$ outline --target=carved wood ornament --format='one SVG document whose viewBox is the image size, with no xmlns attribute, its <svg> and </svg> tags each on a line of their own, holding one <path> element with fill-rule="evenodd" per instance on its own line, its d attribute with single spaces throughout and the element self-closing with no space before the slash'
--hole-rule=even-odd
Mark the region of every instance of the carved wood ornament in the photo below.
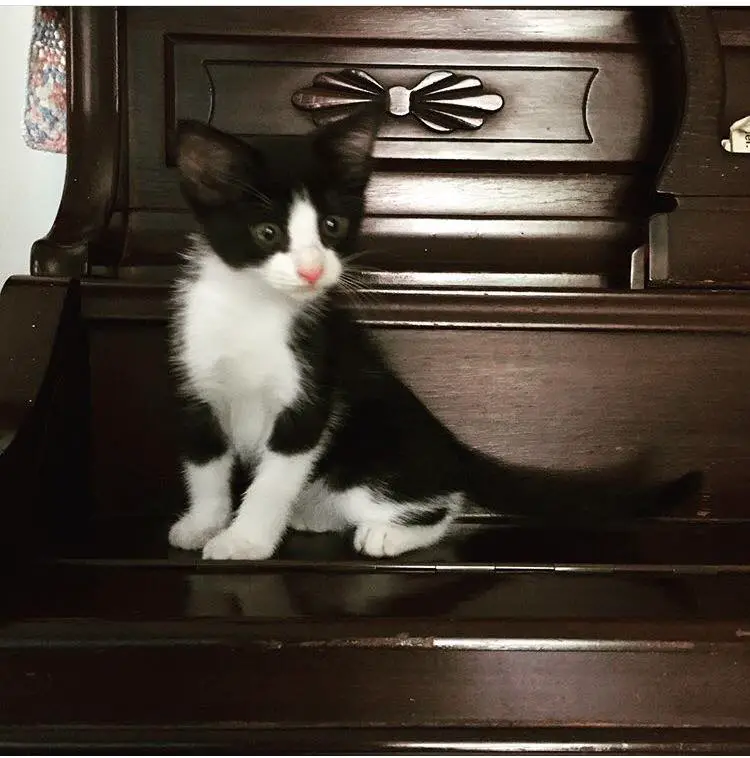
<svg viewBox="0 0 750 758">
<path fill-rule="evenodd" d="M 396 117 L 412 116 L 430 130 L 443 133 L 466 129 L 475 130 L 482 126 L 487 116 L 500 110 L 504 100 L 498 93 L 485 93 L 482 82 L 477 77 L 460 75 L 449 71 L 436 71 L 429 74 L 411 89 L 400 85 L 386 88 L 366 72 L 358 69 L 348 69 L 333 73 L 328 72 L 315 75 L 312 86 L 296 91 L 292 97 L 293 104 L 303 110 L 310 111 L 316 124 L 328 123 L 349 117 L 360 104 L 381 102 L 389 114 Z"/>
</svg>

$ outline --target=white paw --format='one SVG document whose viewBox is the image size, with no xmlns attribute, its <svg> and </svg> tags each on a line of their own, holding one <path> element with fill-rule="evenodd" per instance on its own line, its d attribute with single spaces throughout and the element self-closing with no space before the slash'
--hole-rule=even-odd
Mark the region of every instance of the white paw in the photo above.
<svg viewBox="0 0 750 758">
<path fill-rule="evenodd" d="M 208 541 L 225 527 L 225 523 L 207 523 L 199 520 L 187 513 L 172 525 L 168 535 L 169 544 L 177 548 L 185 550 L 197 550 L 203 548 Z"/>
<path fill-rule="evenodd" d="M 433 528 L 429 528 L 388 524 L 365 524 L 358 525 L 354 534 L 354 547 L 359 552 L 372 557 L 390 557 L 399 555 L 405 552 L 427 546 L 437 541 L 443 533 Z"/>
<path fill-rule="evenodd" d="M 271 557 L 275 549 L 275 545 L 260 544 L 249 539 L 240 532 L 230 527 L 216 535 L 205 544 L 202 555 L 204 560 L 264 560 Z"/>
</svg>

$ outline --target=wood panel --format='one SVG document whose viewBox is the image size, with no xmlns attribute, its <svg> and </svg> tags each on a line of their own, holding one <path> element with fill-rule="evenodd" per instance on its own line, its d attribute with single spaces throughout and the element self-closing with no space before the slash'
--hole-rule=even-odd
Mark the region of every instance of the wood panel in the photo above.
<svg viewBox="0 0 750 758">
<path fill-rule="evenodd" d="M 492 299 L 483 292 L 446 299 L 444 311 L 435 308 L 440 298 L 429 292 L 412 294 L 378 314 L 377 303 L 358 307 L 361 317 L 371 322 L 399 371 L 439 416 L 465 440 L 513 462 L 571 469 L 586 469 L 613 464 L 649 448 L 656 454 L 658 466 L 666 475 L 697 468 L 706 470 L 705 498 L 689 513 L 702 519 L 748 517 L 743 493 L 750 487 L 746 431 L 750 400 L 738 388 L 750 383 L 747 301 L 742 297 L 665 298 L 650 295 L 615 297 L 607 311 L 598 296 L 534 296 L 521 292 Z M 147 515 L 153 507 L 163 514 L 180 499 L 163 327 L 152 319 L 164 305 L 149 305 L 138 287 L 133 287 L 133 309 L 127 319 L 97 310 L 98 288 L 86 289 L 92 321 L 92 393 L 99 415 L 94 419 L 95 491 L 101 507 L 115 512 Z M 110 452 L 118 448 L 131 451 L 125 461 Z M 108 401 L 112 386 L 118 386 L 118 403 Z M 123 316 L 130 308 L 123 298 L 116 307 Z M 164 292 L 154 288 L 150 296 L 158 301 Z"/>
<path fill-rule="evenodd" d="M 509 173 L 435 171 L 428 165 L 422 165 L 418 173 L 413 174 L 403 171 L 375 171 L 367 190 L 366 199 L 368 216 L 386 216 L 423 217 L 427 216 L 516 218 L 523 217 L 614 218 L 636 212 L 646 200 L 641 193 L 645 183 L 643 178 L 620 174 L 583 176 L 578 174 L 552 173 L 529 174 L 518 172 Z M 177 176 L 172 170 L 161 185 L 153 175 L 154 181 L 145 186 L 138 196 L 138 203 L 151 208 L 162 202 L 166 211 L 182 207 Z"/>
<path fill-rule="evenodd" d="M 6 564 L 17 559 L 32 560 L 45 552 L 51 542 L 76 530 L 89 514 L 87 452 L 88 420 L 88 382 L 84 333 L 80 318 L 80 298 L 78 285 L 65 280 L 34 280 L 18 277 L 5 282 L 0 299 L 0 408 L 0 481 L 3 485 L 0 499 L 6 529 L 0 536 L 0 544 Z M 65 490 L 77 493 L 72 513 L 60 507 L 59 494 Z M 65 440 L 58 445 L 51 445 L 50 436 Z"/>
<path fill-rule="evenodd" d="M 110 324 L 108 328 L 92 330 L 90 335 L 91 365 L 91 401 L 95 412 L 92 420 L 91 441 L 92 488 L 99 510 L 129 513 L 135 518 L 145 513 L 154 518 L 175 512 L 182 498 L 182 488 L 177 457 L 177 437 L 178 421 L 173 386 L 169 376 L 164 327 L 143 325 L 135 330 L 119 324 Z"/>
<path fill-rule="evenodd" d="M 657 185 L 659 191 L 672 196 L 675 208 L 652 217 L 650 236 L 650 279 L 657 286 L 750 287 L 749 208 L 750 164 L 746 155 L 726 152 L 719 141 L 727 137 L 730 122 L 750 114 L 746 94 L 750 85 L 747 48 L 747 32 L 742 29 L 750 24 L 750 12 L 743 10 L 682 8 L 675 11 L 685 70 L 685 110 Z"/>
<path fill-rule="evenodd" d="M 579 284 L 589 274 L 602 288 L 611 283 L 611 277 L 601 276 L 601 271 L 613 272 L 626 265 L 629 253 L 636 245 L 642 230 L 627 221 L 596 218 L 561 219 L 557 218 L 484 218 L 402 217 L 385 215 L 366 219 L 361 230 L 359 250 L 361 255 L 349 265 L 364 270 L 362 281 L 368 284 L 426 286 L 442 280 L 445 287 L 488 286 L 501 281 L 508 286 L 528 286 L 523 283 L 535 277 L 503 279 L 503 273 L 541 275 L 536 281 L 559 281 L 563 276 L 547 274 L 551 267 L 560 272 L 573 272 L 571 279 Z M 172 279 L 177 271 L 177 253 L 188 245 L 186 235 L 200 231 L 191 214 L 174 212 L 155 213 L 136 211 L 129 215 L 129 234 L 135 237 L 135 243 L 128 246 L 118 271 L 121 277 L 156 277 L 160 268 L 163 278 Z M 365 274 L 370 268 L 377 278 L 371 281 Z"/>
<path fill-rule="evenodd" d="M 385 122 L 375 156 L 390 157 L 504 160 L 630 160 L 640 157 L 647 148 L 644 132 L 648 130 L 648 70 L 639 51 L 618 53 L 564 53 L 421 50 L 391 48 L 293 45 L 202 45 L 172 37 L 166 53 L 175 57 L 167 63 L 175 72 L 175 105 L 169 108 L 176 118 L 210 118 L 216 126 L 236 134 L 302 134 L 310 129 L 310 118 L 292 107 L 289 98 L 297 90 L 310 85 L 315 75 L 323 71 L 354 67 L 365 70 L 385 87 L 397 85 L 412 86 L 433 70 L 458 67 L 463 75 L 480 77 L 487 91 L 500 93 L 506 101 L 502 109 L 475 132 L 458 132 L 448 135 L 435 134 L 408 117 Z"/>
<path fill-rule="evenodd" d="M 486 90 L 503 94 L 505 111 L 489 116 L 476 132 L 456 132 L 440 136 L 410 118 L 393 119 L 383 124 L 375 157 L 434 157 L 433 141 L 450 141 L 450 145 L 441 146 L 440 156 L 448 158 L 475 157 L 478 151 L 451 144 L 458 141 L 471 142 L 593 143 L 588 117 L 589 109 L 596 111 L 610 104 L 602 96 L 602 87 L 597 86 L 593 94 L 605 101 L 590 106 L 589 101 L 598 71 L 571 57 L 558 63 L 538 54 L 494 55 L 482 65 L 470 58 L 473 65 L 443 60 L 449 57 L 437 50 L 427 50 L 409 68 L 368 62 L 384 58 L 381 50 L 326 49 L 325 62 L 314 60 L 325 56 L 316 49 L 302 51 L 296 55 L 285 45 L 283 61 L 266 60 L 257 46 L 240 48 L 247 60 L 205 60 L 214 51 L 193 45 L 188 51 L 202 62 L 202 72 L 196 71 L 197 60 L 186 60 L 184 52 L 175 64 L 184 81 L 177 80 L 175 96 L 181 107 L 175 117 L 189 118 L 210 113 L 212 124 L 225 131 L 245 136 L 267 134 L 282 136 L 307 133 L 311 127 L 308 114 L 290 107 L 290 96 L 297 90 L 310 85 L 320 71 L 342 67 L 363 69 L 386 88 L 398 85 L 412 87 L 431 72 L 459 64 L 462 75 L 480 78 Z M 204 89 L 211 88 L 212 100 L 193 103 L 187 98 L 201 72 L 208 80 Z M 638 135 L 624 133 L 616 142 L 621 156 L 628 156 Z M 482 159 L 508 159 L 508 153 L 500 146 L 482 152 Z M 634 89 L 625 78 L 634 73 L 623 66 L 614 82 L 629 91 Z M 527 150 L 523 155 L 527 161 L 546 157 L 543 144 L 535 155 Z M 417 57 L 389 49 L 389 59 Z M 588 151 L 587 155 L 607 154 L 606 148 L 599 145 L 599 151 Z M 401 143 L 396 150 L 389 144 L 396 139 Z M 297 57 L 314 62 L 296 64 Z M 604 132 L 597 118 L 597 132 Z M 585 159 L 587 152 L 579 149 L 579 154 Z M 272 48 L 272 55 L 277 58 L 279 51 Z M 220 48 L 220 54 L 227 56 L 228 51 Z"/>
<path fill-rule="evenodd" d="M 746 702 L 750 694 L 747 672 L 750 653 L 743 642 L 635 651 L 592 652 L 527 650 L 504 652 L 399 648 L 324 647 L 252 646 L 237 641 L 232 645 L 71 646 L 66 649 L 1 649 L 0 659 L 9 687 L 0 719 L 6 725 L 66 724 L 103 726 L 116 720 L 136 727 L 177 724 L 196 727 L 229 725 L 299 727 L 321 724 L 332 726 L 482 726 L 549 727 L 569 724 L 666 727 L 748 727 Z M 185 708 L 183 671 L 201 684 L 191 692 L 189 707 Z M 294 672 L 295 688 L 278 672 Z M 336 687 L 321 686 L 332 679 Z"/>
<path fill-rule="evenodd" d="M 317 38 L 370 40 L 402 42 L 407 37 L 417 40 L 451 42 L 465 45 L 467 40 L 494 43 L 530 44 L 570 42 L 584 44 L 636 44 L 639 39 L 638 21 L 629 9 L 565 9 L 564 14 L 561 9 L 447 8 L 329 7 L 322 14 L 319 9 L 297 7 L 293 9 L 268 7 L 224 8 L 208 14 L 197 8 L 180 8 L 179 23 L 185 34 L 230 36 L 240 35 L 264 38 Z M 140 7 L 135 10 L 134 21 L 145 33 L 162 32 L 164 25 L 163 10 L 156 7 Z M 665 23 L 659 14 L 650 11 L 648 21 Z"/>
<path fill-rule="evenodd" d="M 367 197 L 368 233 L 362 245 L 387 251 L 370 263 L 393 274 L 389 281 L 396 287 L 411 270 L 439 273 L 470 270 L 477 274 L 563 274 L 580 278 L 553 280 L 558 284 L 623 286 L 628 280 L 631 251 L 644 240 L 646 217 L 653 209 L 652 179 L 680 104 L 658 88 L 676 63 L 663 14 L 610 11 L 538 11 L 499 9 L 361 9 L 352 16 L 335 8 L 322 14 L 306 9 L 217 9 L 210 19 L 193 12 L 176 14 L 142 8 L 128 10 L 130 182 L 132 218 L 122 263 L 133 274 L 139 265 L 173 264 L 176 239 L 168 225 L 184 207 L 165 147 L 177 118 L 201 118 L 235 134 L 290 140 L 312 128 L 309 116 L 293 107 L 290 95 L 311 83 L 316 73 L 357 66 L 375 76 L 383 85 L 413 85 L 428 72 L 442 68 L 480 77 L 488 91 L 499 91 L 506 103 L 476 131 L 441 135 L 427 130 L 412 118 L 387 119 L 375 149 L 379 167 Z M 428 233 L 428 218 L 435 216 L 448 224 L 457 219 L 507 219 L 500 246 L 494 225 L 457 223 L 452 233 Z M 382 216 L 403 218 L 403 223 L 385 227 L 376 220 Z M 538 220 L 555 220 L 540 233 Z M 582 219 L 596 220 L 596 225 L 575 226 Z"/>
</svg>

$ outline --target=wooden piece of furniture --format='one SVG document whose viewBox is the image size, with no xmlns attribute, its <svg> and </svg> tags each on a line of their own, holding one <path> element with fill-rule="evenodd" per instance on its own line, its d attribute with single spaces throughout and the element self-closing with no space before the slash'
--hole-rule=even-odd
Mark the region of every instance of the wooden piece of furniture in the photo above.
<svg viewBox="0 0 750 758">
<path fill-rule="evenodd" d="M 188 8 L 70 9 L 69 170 L 58 217 L 49 235 L 32 247 L 30 276 L 11 279 L 0 296 L 0 495 L 4 509 L 0 645 L 0 749 L 22 751 L 55 749 L 316 752 L 588 751 L 750 753 L 750 293 L 750 157 L 723 152 L 718 143 L 737 117 L 750 113 L 750 11 L 738 9 Z M 436 70 L 476 77 L 504 102 L 473 131 L 438 132 L 411 116 L 391 116 L 378 142 L 363 243 L 371 251 L 365 298 L 350 305 L 386 344 L 397 366 L 433 409 L 470 442 L 518 462 L 578 469 L 610 464 L 652 447 L 663 475 L 698 467 L 707 474 L 703 495 L 671 516 L 624 529 L 592 532 L 531 529 L 496 518 L 467 518 L 443 546 L 394 561 L 364 561 L 338 536 L 293 536 L 269 563 L 212 565 L 167 549 L 166 527 L 184 502 L 178 475 L 176 429 L 165 342 L 168 289 L 184 234 L 192 229 L 166 148 L 177 117 L 201 117 L 239 135 L 262 133 L 289 140 L 311 127 L 310 113 L 292 102 L 320 73 L 362 69 L 384 88 L 412 87 Z"/>
</svg>

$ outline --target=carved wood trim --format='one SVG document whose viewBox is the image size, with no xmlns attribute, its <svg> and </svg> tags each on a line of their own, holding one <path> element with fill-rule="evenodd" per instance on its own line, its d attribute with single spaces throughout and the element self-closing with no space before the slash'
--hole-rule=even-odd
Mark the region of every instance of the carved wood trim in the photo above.
<svg viewBox="0 0 750 758">
<path fill-rule="evenodd" d="M 458 130 L 476 130 L 482 126 L 487 116 L 500 110 L 504 100 L 499 94 L 485 92 L 481 80 L 474 76 L 466 76 L 449 71 L 434 71 L 422 78 L 415 86 L 410 88 L 400 85 L 385 88 L 373 77 L 361 69 L 347 69 L 333 73 L 321 73 L 315 76 L 312 86 L 301 89 L 293 94 L 292 101 L 295 106 L 311 113 L 316 124 L 323 124 L 346 119 L 365 103 L 378 103 L 392 116 L 401 118 L 410 114 L 431 131 L 448 133 Z"/>
<path fill-rule="evenodd" d="M 750 334 L 750 295 L 716 292 L 623 292 L 553 291 L 538 292 L 505 289 L 450 292 L 415 288 L 407 291 L 369 289 L 362 292 L 361 304 L 348 303 L 358 319 L 372 326 L 493 329 L 552 329 L 671 332 L 686 332 Z M 83 290 L 83 310 L 85 318 L 97 320 L 165 321 L 167 317 L 169 284 L 87 281 Z"/>
<path fill-rule="evenodd" d="M 726 152 L 720 144 L 725 135 L 724 108 L 728 90 L 725 72 L 725 53 L 712 9 L 693 7 L 670 8 L 682 52 L 684 101 L 682 117 L 657 183 L 657 192 L 671 194 L 675 201 L 674 210 L 657 214 L 651 218 L 649 233 L 649 278 L 652 285 L 661 286 L 750 288 L 750 265 L 747 242 L 750 237 L 750 161 L 747 155 Z"/>
<path fill-rule="evenodd" d="M 720 143 L 723 133 L 721 109 L 723 105 L 726 85 L 722 62 L 722 53 L 719 35 L 713 20 L 711 9 L 690 6 L 670 8 L 681 46 L 684 77 L 684 106 L 682 120 L 663 168 L 657 187 L 659 191 L 676 195 L 712 195 L 716 196 L 749 195 L 750 167 L 746 157 L 724 151 Z"/>
<path fill-rule="evenodd" d="M 118 78 L 119 55 L 118 10 L 114 8 L 80 6 L 68 8 L 68 38 L 66 52 L 69 72 L 67 92 L 68 120 L 68 140 L 67 173 L 59 209 L 51 230 L 45 237 L 33 243 L 31 255 L 31 273 L 42 276 L 81 276 L 88 273 L 90 246 L 102 236 L 110 220 L 117 190 L 120 153 L 120 94 Z"/>
</svg>

